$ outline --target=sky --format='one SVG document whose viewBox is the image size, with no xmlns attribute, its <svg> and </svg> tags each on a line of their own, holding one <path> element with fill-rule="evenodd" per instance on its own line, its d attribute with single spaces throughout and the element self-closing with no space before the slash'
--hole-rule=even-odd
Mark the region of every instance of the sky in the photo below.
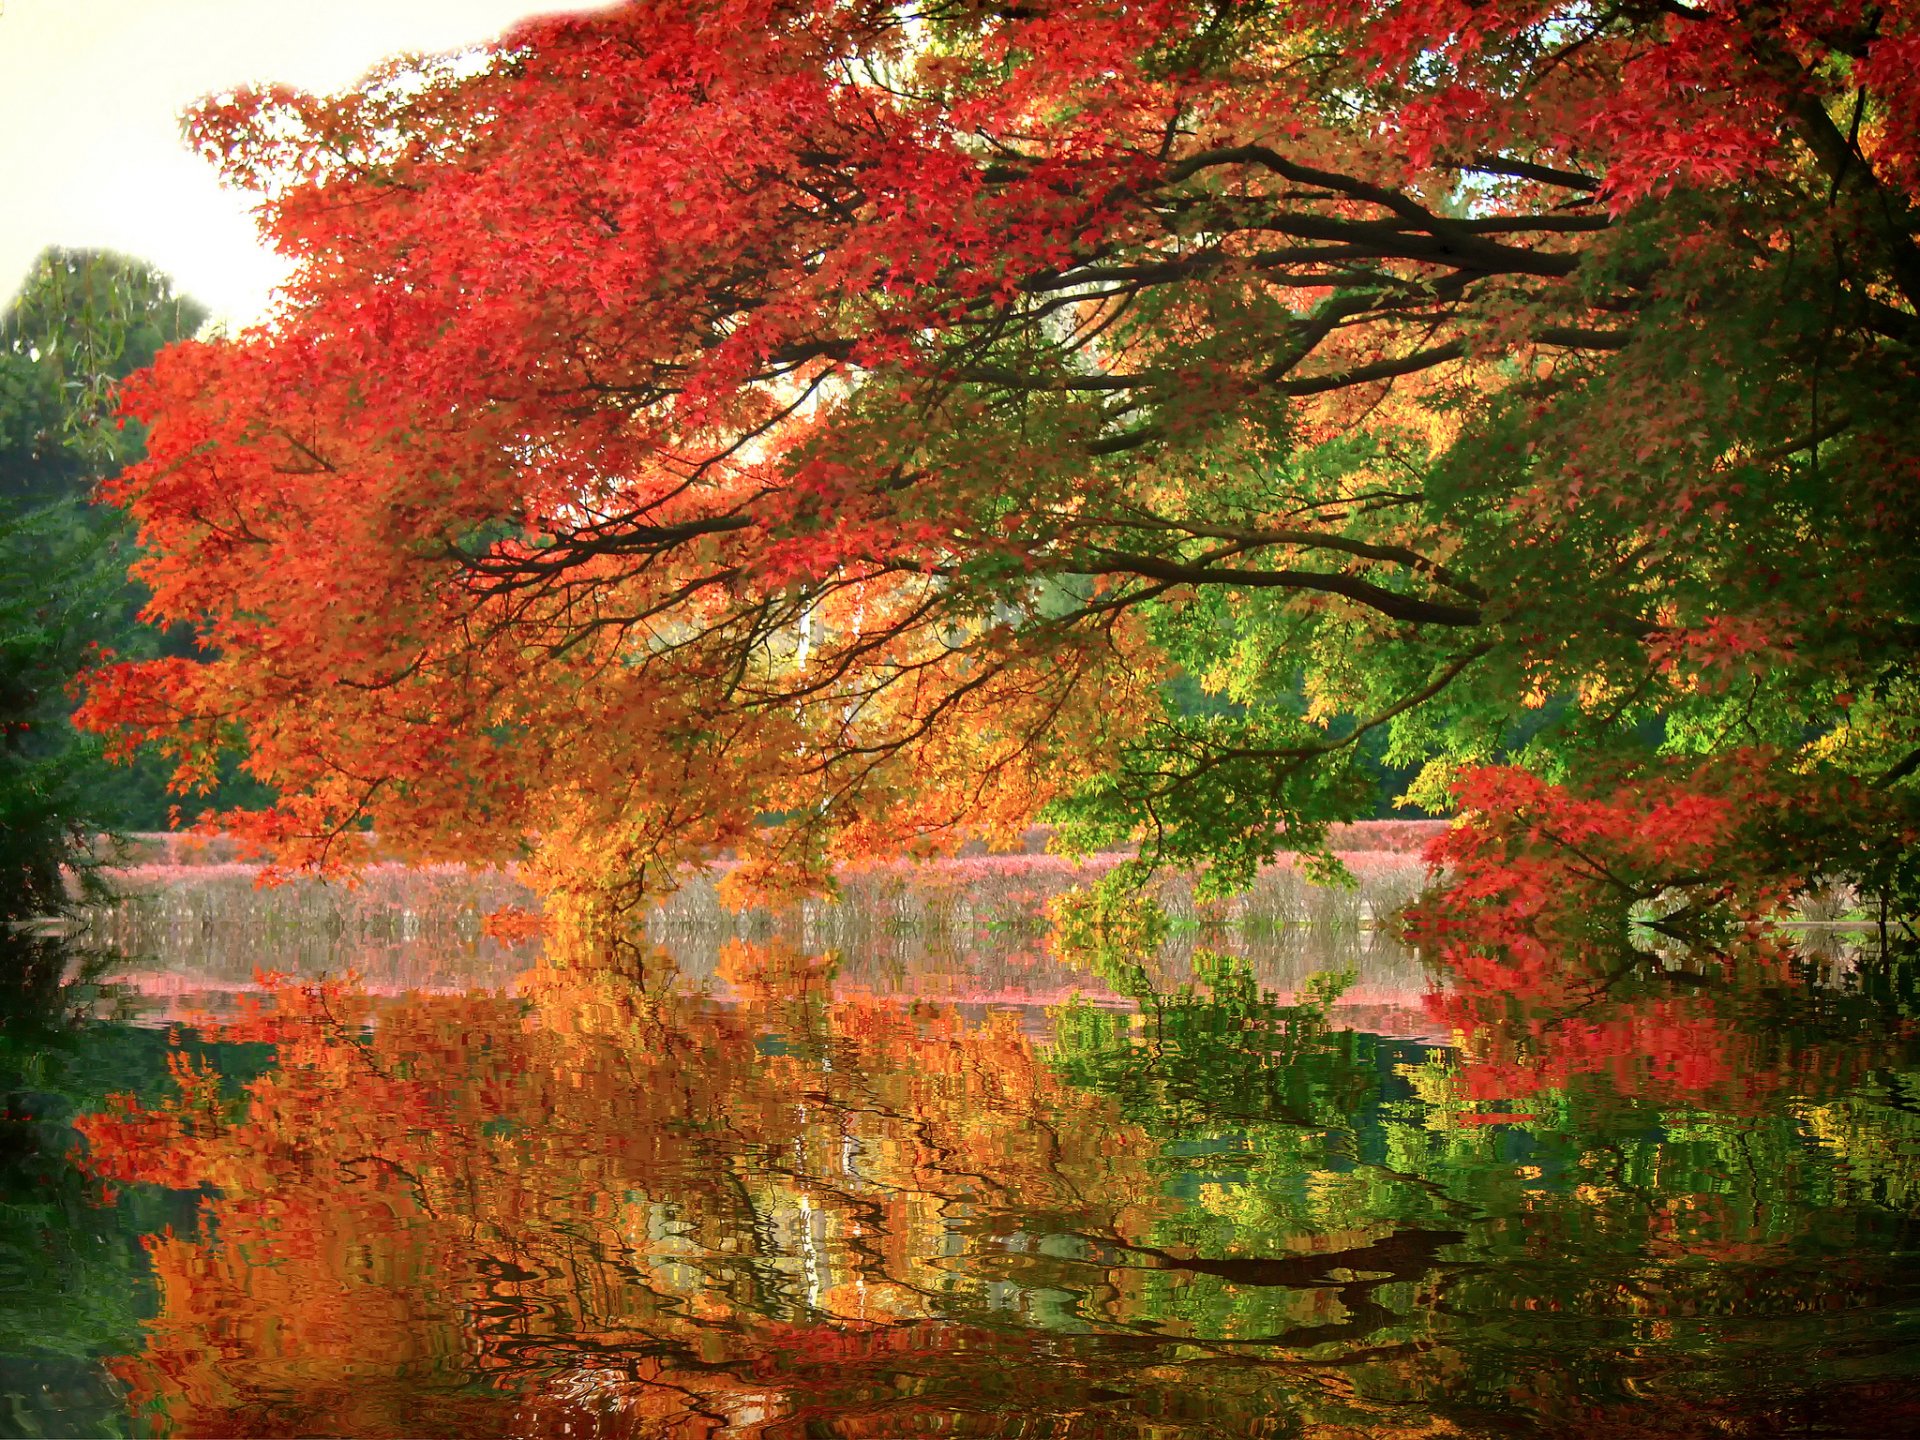
<svg viewBox="0 0 1920 1440">
<path fill-rule="evenodd" d="M 49 245 L 110 248 L 155 264 L 229 326 L 258 319 L 282 270 L 281 261 L 257 241 L 248 195 L 221 187 L 211 167 L 190 153 L 180 139 L 179 115 L 193 99 L 250 82 L 278 81 L 315 91 L 337 91 L 391 53 L 453 49 L 490 38 L 530 13 L 596 8 L 589 0 L 178 0 L 0 0 L 0 301 L 13 296 L 36 254 Z"/>
</svg>

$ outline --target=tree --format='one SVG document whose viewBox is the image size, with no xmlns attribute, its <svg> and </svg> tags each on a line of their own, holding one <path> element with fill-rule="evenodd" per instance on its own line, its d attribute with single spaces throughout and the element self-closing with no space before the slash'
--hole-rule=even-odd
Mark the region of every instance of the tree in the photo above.
<svg viewBox="0 0 1920 1440">
<path fill-rule="evenodd" d="M 167 822 L 169 766 L 156 756 L 127 772 L 103 764 L 99 741 L 76 734 L 70 723 L 72 677 L 102 646 L 132 657 L 191 652 L 191 632 L 157 633 L 137 619 L 149 593 L 125 573 L 137 553 L 132 523 L 122 512 L 91 504 L 97 481 L 142 455 L 143 430 L 116 417 L 116 390 L 127 375 L 150 364 L 162 346 L 191 336 L 207 317 L 204 309 L 174 293 L 170 280 L 142 263 L 106 252 L 53 249 L 43 253 L 0 318 L 0 815 L 4 815 L 5 918 L 20 919 L 57 912 L 67 901 L 61 871 L 101 829 L 158 828 Z M 268 797 L 258 787 L 228 785 L 229 794 L 258 801 Z"/>
<path fill-rule="evenodd" d="M 192 122 L 201 149 L 262 196 L 269 233 L 300 265 L 271 323 L 235 339 L 173 347 L 130 390 L 153 449 L 111 491 L 138 516 L 157 618 L 195 625 L 209 652 L 112 668 L 94 678 L 84 720 L 126 747 L 155 742 L 201 779 L 238 734 L 283 799 L 250 826 L 291 864 L 331 864 L 339 835 L 369 822 L 427 855 L 540 854 L 550 885 L 657 886 L 682 862 L 734 846 L 763 881 L 818 884 L 835 857 L 1009 834 L 1045 809 L 1083 846 L 1137 838 L 1151 861 L 1203 864 L 1230 886 L 1277 846 L 1321 847 L 1328 823 L 1371 806 L 1362 746 L 1423 769 L 1410 794 L 1433 805 L 1473 766 L 1507 757 L 1570 784 L 1646 771 L 1652 753 L 1766 752 L 1772 781 L 1814 773 L 1842 794 L 1876 793 L 1909 836 L 1919 758 L 1915 472 L 1920 10 L 1900 2 L 1297 5 L 1204 0 L 638 1 L 607 13 L 534 22 L 472 55 L 397 62 L 331 99 L 272 88 L 213 98 Z"/>
<path fill-rule="evenodd" d="M 64 912 L 69 900 L 63 867 L 86 848 L 86 808 L 82 795 L 86 750 L 60 738 L 62 688 L 82 662 L 89 613 L 118 583 L 97 564 L 98 550 L 73 522 L 70 508 L 59 505 L 17 516 L 0 509 L 0 628 L 0 928 Z"/>
<path fill-rule="evenodd" d="M 54 249 L 41 253 L 0 320 L 0 494 L 15 503 L 85 498 L 99 475 L 139 457 L 142 433 L 116 418 L 116 388 L 129 374 L 150 364 L 161 347 L 193 335 L 208 317 L 202 306 L 174 293 L 170 279 L 142 262 L 103 251 Z"/>
</svg>

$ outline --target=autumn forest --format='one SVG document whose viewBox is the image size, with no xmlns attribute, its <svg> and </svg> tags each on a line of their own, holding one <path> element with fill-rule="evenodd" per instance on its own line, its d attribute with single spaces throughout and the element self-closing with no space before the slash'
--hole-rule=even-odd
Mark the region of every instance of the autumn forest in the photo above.
<svg viewBox="0 0 1920 1440">
<path fill-rule="evenodd" d="M 136 257 L 47 250 L 0 317 L 0 1423 L 21 1436 L 1180 1437 L 1892 1437 L 1920 1430 L 1920 11 L 1911 0 L 619 0 L 449 53 L 393 56 L 331 93 L 263 82 L 206 96 L 184 116 L 184 142 L 248 202 L 288 274 L 261 320 L 226 324 Z"/>
</svg>

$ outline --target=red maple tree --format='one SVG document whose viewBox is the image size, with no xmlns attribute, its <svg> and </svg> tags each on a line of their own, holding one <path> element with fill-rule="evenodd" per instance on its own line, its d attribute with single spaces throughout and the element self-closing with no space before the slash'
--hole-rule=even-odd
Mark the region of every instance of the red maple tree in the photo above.
<svg viewBox="0 0 1920 1440">
<path fill-rule="evenodd" d="M 1916 768 L 1914 418 L 1920 26 L 1909 2 L 1579 4 L 1451 0 L 1288 7 L 1220 0 L 639 1 L 587 16 L 534 21 L 475 54 L 395 62 L 333 98 L 265 88 L 206 101 L 190 127 L 298 267 L 266 326 L 170 350 L 128 392 L 151 449 L 109 492 L 139 517 L 154 619 L 199 627 L 200 657 L 105 668 L 91 681 L 83 723 L 173 753 L 190 788 L 232 744 L 283 799 L 246 825 L 291 864 L 327 864 L 339 834 L 368 822 L 424 855 L 540 854 L 549 885 L 658 885 L 679 862 L 735 847 L 761 882 L 817 884 L 834 857 L 1008 835 L 1051 804 L 1085 844 L 1139 836 L 1161 860 L 1213 862 L 1231 882 L 1280 842 L 1309 847 L 1374 800 L 1355 755 L 1382 736 L 1395 763 L 1429 762 L 1419 796 L 1508 748 L 1520 697 L 1554 719 L 1534 748 L 1576 768 L 1631 747 L 1660 719 L 1670 750 L 1766 749 L 1777 777 L 1823 766 L 1907 794 Z"/>
</svg>

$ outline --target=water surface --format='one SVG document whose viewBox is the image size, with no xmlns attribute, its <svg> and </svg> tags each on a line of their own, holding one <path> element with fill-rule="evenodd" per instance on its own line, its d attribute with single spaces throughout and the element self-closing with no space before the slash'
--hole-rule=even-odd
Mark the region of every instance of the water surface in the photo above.
<svg viewBox="0 0 1920 1440">
<path fill-rule="evenodd" d="M 1156 955 L 1056 956 L 1033 934 L 872 935 L 832 953 L 802 930 L 611 946 L 572 939 L 510 949 L 431 925 L 384 939 L 240 928 L 167 934 L 134 966 L 121 1011 L 70 1042 L 13 1049 L 1 1281 L 9 1434 L 724 1437 L 901 1436 L 1892 1436 L 1920 1431 L 1920 1040 L 1911 971 L 1845 939 L 1691 969 L 1658 955 L 1627 971 L 1429 975 L 1415 957 L 1361 931 L 1183 937 Z M 64 1158 L 68 1121 L 86 1136 L 78 1165 Z M 247 956 L 293 976 L 256 981 Z"/>
</svg>

